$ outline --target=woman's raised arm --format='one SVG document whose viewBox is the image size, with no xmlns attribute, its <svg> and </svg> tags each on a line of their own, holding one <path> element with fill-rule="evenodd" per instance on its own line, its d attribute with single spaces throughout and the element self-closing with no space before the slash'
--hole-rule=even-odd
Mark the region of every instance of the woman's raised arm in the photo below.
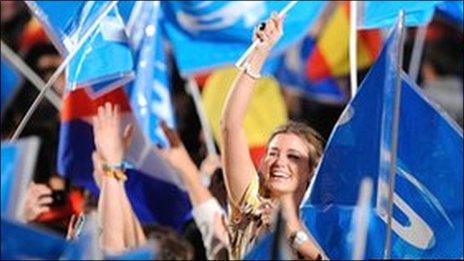
<svg viewBox="0 0 464 261">
<path fill-rule="evenodd" d="M 228 192 L 229 198 L 233 204 L 237 205 L 241 199 L 245 191 L 256 172 L 248 150 L 248 145 L 245 134 L 243 124 L 245 115 L 253 93 L 253 87 L 261 69 L 272 47 L 282 34 L 282 19 L 274 12 L 272 18 L 255 30 L 254 39 L 259 39 L 260 43 L 252 52 L 241 67 L 241 71 L 238 74 L 228 94 L 222 114 L 221 123 L 221 132 L 222 136 L 221 145 L 223 166 L 226 179 L 225 179 Z"/>
</svg>

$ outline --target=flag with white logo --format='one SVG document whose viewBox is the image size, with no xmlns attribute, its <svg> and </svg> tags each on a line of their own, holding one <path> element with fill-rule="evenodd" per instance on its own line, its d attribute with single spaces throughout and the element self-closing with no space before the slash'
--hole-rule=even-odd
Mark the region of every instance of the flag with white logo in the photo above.
<svg viewBox="0 0 464 261">
<path fill-rule="evenodd" d="M 393 102 L 397 76 L 401 76 L 401 93 L 396 172 L 396 178 L 393 199 L 391 258 L 430 259 L 463 258 L 463 139 L 462 130 L 446 115 L 424 97 L 421 91 L 404 72 L 399 73 L 396 68 L 398 49 L 398 30 L 393 30 L 383 49 L 381 54 L 361 85 L 359 92 L 342 114 L 330 138 L 313 182 L 301 207 L 302 219 L 326 256 L 331 259 L 351 259 L 351 252 L 346 250 L 346 242 L 361 181 L 366 177 L 370 177 L 374 183 L 373 197 L 369 205 L 376 210 L 370 219 L 366 242 L 365 259 L 382 259 L 384 254 L 387 226 L 388 168 L 391 163 L 391 153 Z"/>
</svg>

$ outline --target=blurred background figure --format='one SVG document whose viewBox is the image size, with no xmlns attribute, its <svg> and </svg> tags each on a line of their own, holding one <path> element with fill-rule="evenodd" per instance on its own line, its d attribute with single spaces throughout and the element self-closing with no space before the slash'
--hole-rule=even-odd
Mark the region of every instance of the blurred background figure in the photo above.
<svg viewBox="0 0 464 261">
<path fill-rule="evenodd" d="M 66 235 L 69 223 L 73 215 L 78 216 L 89 209 L 86 209 L 87 197 L 83 190 L 71 186 L 66 180 L 59 176 L 52 175 L 46 183 L 31 183 L 26 193 L 26 199 L 22 211 L 22 217 L 24 222 L 36 224 L 52 230 L 64 236 Z"/>
<path fill-rule="evenodd" d="M 421 68 L 422 72 L 423 81 L 422 85 L 425 93 L 430 99 L 442 107 L 462 128 L 463 124 L 463 84 L 462 80 L 463 68 L 463 60 L 455 57 L 462 57 L 463 45 L 452 38 L 441 38 L 429 43 L 425 50 L 423 63 Z"/>
</svg>

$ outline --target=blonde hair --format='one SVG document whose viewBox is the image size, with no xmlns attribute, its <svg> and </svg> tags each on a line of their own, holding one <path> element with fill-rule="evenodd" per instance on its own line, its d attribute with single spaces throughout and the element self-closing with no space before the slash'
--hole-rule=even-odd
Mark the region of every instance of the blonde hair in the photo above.
<svg viewBox="0 0 464 261">
<path fill-rule="evenodd" d="M 311 172 L 315 169 L 322 155 L 323 151 L 323 138 L 315 130 L 304 123 L 291 121 L 276 128 L 268 140 L 267 146 L 271 142 L 273 138 L 279 134 L 293 134 L 297 136 L 304 141 L 308 145 L 309 153 L 309 165 Z"/>
<path fill-rule="evenodd" d="M 317 131 L 305 124 L 301 122 L 289 121 L 288 123 L 278 126 L 273 132 L 269 138 L 267 144 L 268 147 L 271 140 L 279 134 L 293 134 L 297 136 L 305 142 L 308 147 L 309 153 L 308 157 L 309 159 L 308 163 L 309 165 L 310 173 L 308 173 L 310 179 L 322 156 L 323 150 L 323 145 L 324 141 Z M 262 197 L 269 198 L 269 190 L 262 185 L 264 185 L 262 173 L 259 172 L 260 186 L 259 193 Z"/>
</svg>

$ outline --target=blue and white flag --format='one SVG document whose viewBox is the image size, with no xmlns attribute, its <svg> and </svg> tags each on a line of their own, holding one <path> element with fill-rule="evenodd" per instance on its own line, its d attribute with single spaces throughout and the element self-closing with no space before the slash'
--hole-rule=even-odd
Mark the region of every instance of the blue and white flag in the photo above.
<svg viewBox="0 0 464 261">
<path fill-rule="evenodd" d="M 44 230 L 39 229 L 32 226 L 5 219 L 3 216 L 1 219 L 1 260 L 58 260 L 68 243 L 63 238 L 58 235 L 53 234 Z"/>
<path fill-rule="evenodd" d="M 10 219 L 20 219 L 20 212 L 28 186 L 33 177 L 33 174 L 40 142 L 37 137 L 29 137 L 13 142 L 2 142 L 1 147 L 1 216 Z"/>
<path fill-rule="evenodd" d="M 253 30 L 256 25 L 269 18 L 272 11 L 278 12 L 289 3 L 284 1 L 167 1 L 160 3 L 165 16 L 164 23 L 169 39 L 172 44 L 175 57 L 180 71 L 182 75 L 189 75 L 196 72 L 208 70 L 221 66 L 234 64 L 251 44 Z M 271 57 L 277 56 L 294 43 L 303 38 L 324 7 L 326 3 L 322 1 L 300 1 L 287 13 L 284 25 L 285 34 L 274 49 Z"/>
<path fill-rule="evenodd" d="M 13 98 L 19 88 L 21 81 L 21 76 L 17 70 L 8 62 L 2 57 L 1 60 L 1 92 L 0 109 L 2 114 L 10 102 Z"/>
<path fill-rule="evenodd" d="M 163 40 L 163 31 L 161 27 L 159 2 L 139 2 L 135 4 L 128 25 L 128 29 L 131 39 L 131 45 L 136 55 L 136 76 L 135 80 L 128 89 L 132 109 L 141 129 L 153 143 L 164 147 L 168 145 L 166 138 L 160 126 L 160 121 L 163 120 L 171 127 L 175 127 L 175 119 L 173 106 L 171 100 L 171 86 L 169 81 L 169 77 Z"/>
<path fill-rule="evenodd" d="M 434 14 L 435 8 L 438 4 L 446 1 L 424 1 L 420 2 L 398 1 L 357 1 L 357 25 L 358 29 L 368 29 L 385 27 L 389 27 L 395 24 L 400 10 L 402 9 L 405 13 L 405 26 L 418 26 L 428 24 L 431 20 Z"/>
<path fill-rule="evenodd" d="M 64 57 L 72 53 L 77 52 L 70 62 L 67 69 L 67 89 L 72 90 L 84 86 L 90 86 L 95 97 L 123 85 L 133 79 L 133 67 L 132 54 L 127 41 L 127 37 L 124 30 L 124 23 L 116 7 L 111 8 L 111 1 L 27 1 L 28 5 L 44 27 L 52 41 Z M 93 27 L 94 23 L 100 23 L 85 41 L 85 43 L 77 50 L 78 45 Z M 101 20 L 98 18 L 105 15 Z"/>
<path fill-rule="evenodd" d="M 379 58 L 362 83 L 359 91 L 340 118 L 330 138 L 313 182 L 301 206 L 302 219 L 326 256 L 331 259 L 350 259 L 352 254 L 344 250 L 350 226 L 353 212 L 361 182 L 365 177 L 370 177 L 374 182 L 373 198 L 370 205 L 375 209 L 375 214 L 369 223 L 365 259 L 381 259 L 384 255 L 387 225 L 386 205 L 388 194 L 388 167 L 391 161 L 391 151 L 393 103 L 397 72 L 396 67 L 398 48 L 398 31 L 394 30 L 387 41 Z M 401 72 L 401 94 L 395 189 L 393 198 L 392 241 L 392 258 L 429 259 L 463 258 L 463 135 L 459 127 L 453 123 L 451 119 L 425 98 L 421 91 L 405 73 Z"/>
</svg>

